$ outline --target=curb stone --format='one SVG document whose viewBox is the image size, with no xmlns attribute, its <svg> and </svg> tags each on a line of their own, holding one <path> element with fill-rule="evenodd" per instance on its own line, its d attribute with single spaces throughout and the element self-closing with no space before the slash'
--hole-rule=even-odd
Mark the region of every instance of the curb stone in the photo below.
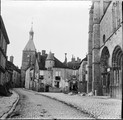
<svg viewBox="0 0 123 120">
<path fill-rule="evenodd" d="M 14 91 L 13 91 L 17 96 L 17 98 L 12 105 L 12 106 L 7 112 L 2 115 L 1 119 L 6 119 L 14 110 L 19 100 L 19 95 Z"/>
</svg>

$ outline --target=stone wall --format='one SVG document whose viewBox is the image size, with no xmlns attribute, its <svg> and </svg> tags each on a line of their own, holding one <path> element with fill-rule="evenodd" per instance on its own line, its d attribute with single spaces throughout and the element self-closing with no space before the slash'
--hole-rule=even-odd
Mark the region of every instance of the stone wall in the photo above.
<svg viewBox="0 0 123 120">
<path fill-rule="evenodd" d="M 89 26 L 89 30 L 88 49 L 88 76 L 87 87 L 87 91 L 88 93 L 92 91 L 94 92 L 98 95 L 102 95 L 102 80 L 100 71 L 101 67 L 100 62 L 101 57 L 103 48 L 106 46 L 109 52 L 108 67 L 112 67 L 112 55 L 114 50 L 116 46 L 120 46 L 122 50 L 123 49 L 123 45 L 122 41 L 123 35 L 122 37 L 123 32 L 122 23 L 121 24 L 122 18 L 122 14 L 123 16 L 122 9 L 122 1 L 111 1 L 97 0 L 93 0 L 92 2 L 92 6 L 90 10 Z M 111 79 L 113 75 L 112 73 L 110 78 Z M 117 94 L 117 91 L 113 91 L 116 92 Z M 96 89 L 96 92 L 95 91 Z"/>
</svg>

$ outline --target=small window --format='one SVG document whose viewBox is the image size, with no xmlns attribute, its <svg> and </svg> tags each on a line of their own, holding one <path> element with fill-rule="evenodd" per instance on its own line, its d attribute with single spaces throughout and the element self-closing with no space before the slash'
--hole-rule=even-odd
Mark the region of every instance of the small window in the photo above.
<svg viewBox="0 0 123 120">
<path fill-rule="evenodd" d="M 44 76 L 40 75 L 40 79 L 43 80 L 44 78 Z"/>
<path fill-rule="evenodd" d="M 55 80 L 60 80 L 60 78 L 61 77 L 57 76 L 56 75 Z"/>
<path fill-rule="evenodd" d="M 105 39 L 106 39 L 104 34 L 103 37 L 103 43 L 105 43 Z"/>
</svg>

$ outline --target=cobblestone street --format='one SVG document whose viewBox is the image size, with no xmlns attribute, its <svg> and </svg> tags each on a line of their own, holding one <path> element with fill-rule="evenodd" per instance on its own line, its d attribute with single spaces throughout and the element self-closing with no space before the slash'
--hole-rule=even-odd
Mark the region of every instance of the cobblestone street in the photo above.
<svg viewBox="0 0 123 120">
<path fill-rule="evenodd" d="M 45 97 L 41 95 L 39 95 L 34 92 L 26 91 L 22 89 L 16 89 L 16 92 L 19 94 L 20 98 L 20 99 L 15 110 L 14 111 L 9 117 L 10 118 L 36 118 L 45 119 L 43 118 L 52 119 L 83 119 L 93 118 L 86 114 L 85 114 L 78 110 L 73 107 L 69 106 L 55 100 Z"/>
<path fill-rule="evenodd" d="M 67 119 L 123 119 L 123 0 L 0 0 L 0 20 L 1 24 L 0 31 L 0 119 L 41 119 L 48 119 L 52 120 Z"/>
</svg>

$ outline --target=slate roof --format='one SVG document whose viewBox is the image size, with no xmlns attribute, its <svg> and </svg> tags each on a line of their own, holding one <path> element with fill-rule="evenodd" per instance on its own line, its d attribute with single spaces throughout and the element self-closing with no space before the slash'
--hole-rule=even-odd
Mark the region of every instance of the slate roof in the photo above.
<svg viewBox="0 0 123 120">
<path fill-rule="evenodd" d="M 21 70 L 11 62 L 9 61 L 7 61 L 6 68 L 8 70 L 13 71 L 14 70 L 18 72 L 19 73 L 21 73 Z"/>
<path fill-rule="evenodd" d="M 78 70 L 80 66 L 80 62 L 74 61 L 76 62 L 68 62 L 67 64 L 68 68 L 77 70 L 77 68 Z"/>
<path fill-rule="evenodd" d="M 87 55 L 85 58 L 81 60 L 80 65 L 81 65 L 83 61 L 87 61 Z M 79 66 L 79 68 L 80 68 L 80 67 Z"/>
<path fill-rule="evenodd" d="M 54 56 L 55 63 L 54 68 L 69 68 L 67 66 L 55 57 Z"/>
<path fill-rule="evenodd" d="M 26 45 L 24 49 L 24 51 L 36 51 L 35 44 L 34 46 L 34 42 L 31 38 Z"/>
<path fill-rule="evenodd" d="M 35 45 L 33 39 L 33 35 L 34 33 L 32 27 L 31 28 L 30 33 L 29 31 L 30 36 L 29 40 L 24 49 L 24 51 L 36 51 Z"/>
<path fill-rule="evenodd" d="M 46 59 L 47 60 L 54 60 L 54 57 L 52 53 L 50 51 Z"/>
<path fill-rule="evenodd" d="M 47 70 L 45 67 L 45 61 L 47 60 L 47 56 L 49 55 L 42 56 L 44 55 L 40 55 L 40 62 L 38 62 L 39 65 L 39 69 L 42 70 Z M 55 62 L 54 67 L 55 68 L 67 68 L 67 66 L 55 57 L 53 58 Z"/>
</svg>

